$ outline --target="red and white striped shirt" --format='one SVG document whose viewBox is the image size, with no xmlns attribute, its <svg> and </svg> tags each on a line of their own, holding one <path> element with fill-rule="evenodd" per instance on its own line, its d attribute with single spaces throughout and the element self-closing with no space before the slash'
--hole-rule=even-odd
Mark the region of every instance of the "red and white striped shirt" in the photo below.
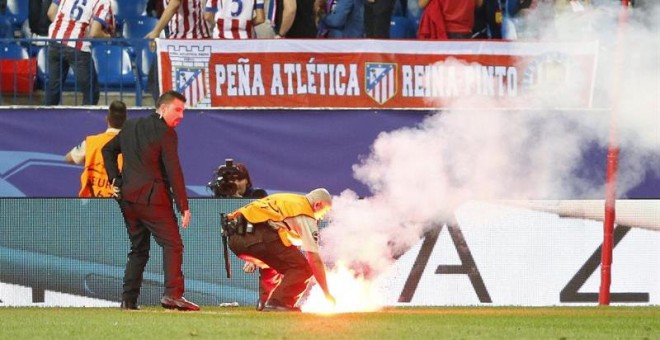
<svg viewBox="0 0 660 340">
<path fill-rule="evenodd" d="M 175 39 L 204 39 L 210 37 L 210 32 L 203 17 L 203 0 L 181 0 L 181 3 L 177 11 L 169 22 L 168 25 L 169 33 L 168 38 Z M 168 7 L 169 0 L 163 0 L 164 9 Z"/>
<path fill-rule="evenodd" d="M 253 37 L 253 28 L 252 19 L 254 10 L 264 8 L 264 0 L 207 0 L 206 11 L 215 13 L 214 20 L 216 24 L 213 30 L 213 38 L 230 39 L 248 39 Z"/>
<path fill-rule="evenodd" d="M 79 39 L 88 37 L 89 29 L 93 20 L 98 21 L 104 28 L 112 30 L 112 25 L 114 25 L 114 20 L 110 3 L 110 0 L 55 0 L 51 3 L 58 5 L 58 10 L 55 19 L 49 28 L 49 35 L 50 39 L 63 39 L 62 44 L 84 51 L 90 52 L 90 41 L 65 40 L 68 39 Z"/>
</svg>

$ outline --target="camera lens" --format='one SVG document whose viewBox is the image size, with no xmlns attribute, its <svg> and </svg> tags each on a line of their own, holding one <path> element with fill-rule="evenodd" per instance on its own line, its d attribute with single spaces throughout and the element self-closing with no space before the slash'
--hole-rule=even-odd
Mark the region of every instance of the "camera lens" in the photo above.
<svg viewBox="0 0 660 340">
<path fill-rule="evenodd" d="M 235 183 L 227 181 L 221 181 L 218 186 L 217 191 L 219 194 L 219 196 L 233 196 L 235 195 L 237 191 L 237 187 Z"/>
</svg>

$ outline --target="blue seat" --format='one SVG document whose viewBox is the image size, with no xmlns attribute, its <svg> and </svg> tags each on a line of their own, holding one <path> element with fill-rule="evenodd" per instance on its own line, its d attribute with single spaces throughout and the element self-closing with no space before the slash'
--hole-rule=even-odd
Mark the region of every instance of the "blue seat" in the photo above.
<svg viewBox="0 0 660 340">
<path fill-rule="evenodd" d="M 158 19 L 151 17 L 141 17 L 134 20 L 126 20 L 123 25 L 123 36 L 131 47 L 129 52 L 134 59 L 138 76 L 142 89 L 147 90 L 147 81 L 149 70 L 155 59 L 155 53 L 149 47 L 149 41 L 143 38 L 158 24 Z M 161 32 L 161 37 L 165 37 L 163 32 Z"/>
<path fill-rule="evenodd" d="M 404 16 L 406 11 L 406 7 L 404 5 L 404 1 L 405 1 L 407 5 L 407 1 L 405 0 L 396 0 L 395 2 L 394 0 L 394 5 L 393 9 L 392 16 Z"/>
<path fill-rule="evenodd" d="M 101 90 L 114 89 L 133 89 L 137 87 L 135 75 L 129 54 L 125 47 L 116 45 L 97 45 L 92 47 L 92 56 L 98 75 L 98 82 Z"/>
<path fill-rule="evenodd" d="M 407 10 L 405 14 L 405 15 L 413 24 L 415 28 L 415 32 L 417 31 L 423 10 L 423 9 L 420 8 L 417 0 L 408 0 L 407 3 Z"/>
<path fill-rule="evenodd" d="M 136 50 L 136 56 L 135 63 L 139 80 L 142 88 L 145 92 L 147 90 L 148 76 L 151 66 L 155 62 L 156 54 L 153 50 L 152 52 L 148 45 Z"/>
<path fill-rule="evenodd" d="M 122 25 L 122 36 L 125 40 L 128 46 L 130 46 L 129 53 L 134 59 L 140 52 L 139 50 L 149 46 L 149 41 L 143 38 L 158 24 L 158 19 L 151 17 L 139 17 L 126 20 Z M 165 37 L 162 33 L 161 37 Z"/>
<path fill-rule="evenodd" d="M 415 39 L 417 30 L 413 22 L 409 18 L 401 16 L 392 16 L 391 20 L 390 29 L 390 39 Z"/>
<path fill-rule="evenodd" d="M 137 41 L 144 38 L 158 23 L 158 19 L 157 18 L 145 16 L 146 17 L 139 17 L 130 19 L 123 22 L 122 27 L 123 31 L 122 36 L 127 39 Z M 131 41 L 131 45 L 136 45 Z"/>
<path fill-rule="evenodd" d="M 27 59 L 29 56 L 25 48 L 19 45 L 11 43 L 0 43 L 0 60 L 14 60 Z"/>
<path fill-rule="evenodd" d="M 117 23 L 121 25 L 126 19 L 130 18 L 134 18 L 141 17 L 146 15 L 147 0 L 112 0 L 113 12 Z"/>
<path fill-rule="evenodd" d="M 15 28 L 19 30 L 28 17 L 29 9 L 29 0 L 8 0 L 7 3 L 8 16 L 10 17 Z"/>
<path fill-rule="evenodd" d="M 13 19 L 5 15 L 0 15 L 0 39 L 14 39 L 14 34 Z"/>
</svg>

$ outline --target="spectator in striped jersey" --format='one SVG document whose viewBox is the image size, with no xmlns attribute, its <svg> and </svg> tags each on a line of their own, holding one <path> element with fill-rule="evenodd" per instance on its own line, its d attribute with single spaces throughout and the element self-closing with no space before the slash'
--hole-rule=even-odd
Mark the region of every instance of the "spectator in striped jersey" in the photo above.
<svg viewBox="0 0 660 340">
<path fill-rule="evenodd" d="M 51 43 L 48 49 L 48 82 L 46 90 L 46 105 L 59 105 L 61 100 L 61 86 L 67 75 L 70 67 L 73 67 L 76 82 L 77 90 L 82 91 L 83 97 L 82 105 L 97 105 L 99 98 L 99 91 L 97 79 L 97 72 L 91 57 L 90 41 L 79 40 L 85 38 L 110 38 L 114 30 L 114 20 L 109 0 L 90 0 L 86 1 L 72 0 L 53 0 L 48 10 L 48 15 L 52 23 L 49 28 L 49 38 L 57 41 Z"/>
<path fill-rule="evenodd" d="M 210 37 L 210 32 L 206 24 L 203 19 L 203 0 L 163 0 L 165 8 L 158 22 L 152 31 L 145 38 L 152 39 L 158 38 L 165 27 L 167 26 L 168 30 L 167 38 L 174 39 L 205 39 Z"/>
<path fill-rule="evenodd" d="M 151 32 L 144 37 L 152 40 L 159 37 L 167 25 L 167 38 L 172 39 L 206 39 L 210 38 L 210 30 L 203 18 L 204 8 L 203 0 L 162 0 L 164 5 L 164 10 L 158 22 Z M 148 86 L 155 103 L 160 96 L 158 71 L 156 62 L 155 61 L 149 71 L 148 80 Z M 155 49 L 155 44 L 152 44 L 152 49 Z"/>
<path fill-rule="evenodd" d="M 212 37 L 218 39 L 245 39 L 256 38 L 254 31 L 254 27 L 265 21 L 264 0 L 245 0 L 241 1 L 229 0 L 208 0 L 206 4 L 206 9 L 204 17 L 209 23 L 213 29 Z"/>
</svg>

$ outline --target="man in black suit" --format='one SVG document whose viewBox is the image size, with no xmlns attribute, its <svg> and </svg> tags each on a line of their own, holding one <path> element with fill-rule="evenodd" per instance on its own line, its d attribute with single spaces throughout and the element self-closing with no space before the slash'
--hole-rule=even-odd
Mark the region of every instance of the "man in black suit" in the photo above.
<svg viewBox="0 0 660 340">
<path fill-rule="evenodd" d="M 182 214 L 182 227 L 187 228 L 190 221 L 190 215 L 183 175 L 178 156 L 178 137 L 174 129 L 183 118 L 186 98 L 176 91 L 168 91 L 159 98 L 156 107 L 156 112 L 147 117 L 134 118 L 126 121 L 121 132 L 104 146 L 102 152 L 109 180 L 113 183 L 114 195 L 119 202 L 126 225 L 131 245 L 123 279 L 122 309 L 138 309 L 137 302 L 142 282 L 144 269 L 149 258 L 150 237 L 153 233 L 155 241 L 163 248 L 163 263 L 165 291 L 160 303 L 164 308 L 191 311 L 198 311 L 200 307 L 184 298 L 184 277 L 181 269 L 183 258 L 183 245 L 172 203 L 172 193 L 177 208 Z M 123 169 L 120 174 L 117 159 L 119 154 L 123 154 Z"/>
</svg>

